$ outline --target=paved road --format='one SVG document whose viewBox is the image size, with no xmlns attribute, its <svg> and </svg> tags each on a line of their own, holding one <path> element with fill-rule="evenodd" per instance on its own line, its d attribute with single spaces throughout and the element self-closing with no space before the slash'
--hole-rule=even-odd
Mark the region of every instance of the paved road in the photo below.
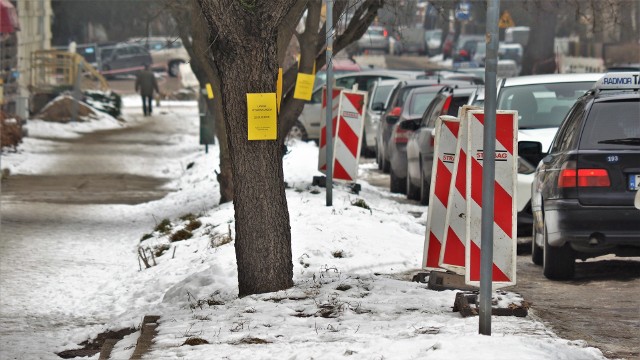
<svg viewBox="0 0 640 360">
<path fill-rule="evenodd" d="M 588 345 L 599 348 L 609 359 L 640 359 L 640 258 L 625 258 L 603 257 L 585 262 L 577 261 L 575 279 L 571 281 L 549 281 L 542 274 L 542 268 L 531 263 L 528 247 L 524 247 L 524 251 L 517 257 L 517 286 L 505 289 L 519 293 L 528 301 L 533 303 L 531 314 L 549 325 L 561 337 L 572 340 L 585 340 Z M 376 169 L 367 172 L 364 177 L 369 183 L 384 189 L 389 190 L 389 176 Z M 373 162 L 373 159 L 363 159 L 364 162 Z M 417 203 L 410 200 L 401 200 L 406 202 Z"/>
</svg>

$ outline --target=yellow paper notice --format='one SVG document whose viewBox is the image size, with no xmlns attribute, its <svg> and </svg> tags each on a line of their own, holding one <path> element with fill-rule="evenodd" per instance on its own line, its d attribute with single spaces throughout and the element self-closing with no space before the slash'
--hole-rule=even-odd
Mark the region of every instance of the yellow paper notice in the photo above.
<svg viewBox="0 0 640 360">
<path fill-rule="evenodd" d="M 277 114 L 276 109 L 277 105 L 276 97 L 277 99 L 276 93 L 247 93 L 247 100 L 248 128 L 248 140 L 277 140 Z"/>
<path fill-rule="evenodd" d="M 283 72 L 283 68 L 279 68 L 277 82 L 276 94 L 277 106 L 277 111 L 279 115 L 282 95 Z"/>
<path fill-rule="evenodd" d="M 207 95 L 209 99 L 213 99 L 214 97 L 214 95 L 211 84 L 209 83 L 207 83 L 206 86 Z"/>
<path fill-rule="evenodd" d="M 313 74 L 298 73 L 294 94 L 294 98 L 308 101 L 311 100 L 315 78 Z"/>
</svg>

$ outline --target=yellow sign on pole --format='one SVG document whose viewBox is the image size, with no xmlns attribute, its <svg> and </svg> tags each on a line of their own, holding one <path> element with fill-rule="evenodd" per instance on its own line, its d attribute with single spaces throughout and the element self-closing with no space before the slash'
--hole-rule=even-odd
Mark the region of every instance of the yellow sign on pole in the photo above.
<svg viewBox="0 0 640 360">
<path fill-rule="evenodd" d="M 505 10 L 501 16 L 499 20 L 499 28 L 506 28 L 512 27 L 516 26 L 509 12 Z"/>
<path fill-rule="evenodd" d="M 209 83 L 207 83 L 206 86 L 207 95 L 209 99 L 213 99 L 214 97 L 214 95 L 211 84 Z"/>
<path fill-rule="evenodd" d="M 247 93 L 248 136 L 248 140 L 277 140 L 277 109 L 276 93 Z"/>
<path fill-rule="evenodd" d="M 277 85 L 276 91 L 277 109 L 278 115 L 280 111 L 280 105 L 282 100 L 283 74 L 283 69 L 279 68 L 278 72 Z"/>
<path fill-rule="evenodd" d="M 315 75 L 311 74 L 298 73 L 296 84 L 294 92 L 294 98 L 307 101 L 311 100 L 315 78 Z"/>
</svg>

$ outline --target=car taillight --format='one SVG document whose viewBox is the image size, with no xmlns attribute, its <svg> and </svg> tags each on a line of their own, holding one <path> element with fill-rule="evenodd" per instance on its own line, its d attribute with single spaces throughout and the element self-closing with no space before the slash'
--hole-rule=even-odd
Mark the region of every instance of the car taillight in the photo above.
<svg viewBox="0 0 640 360">
<path fill-rule="evenodd" d="M 411 134 L 411 131 L 402 129 L 398 127 L 396 127 L 396 128 L 393 135 L 393 142 L 396 144 L 403 143 L 407 143 Z"/>
<path fill-rule="evenodd" d="M 558 179 L 558 187 L 562 188 L 577 187 L 610 187 L 610 180 L 606 169 L 562 169 Z"/>
<path fill-rule="evenodd" d="M 452 101 L 452 96 L 448 96 L 445 101 L 441 114 L 442 115 L 447 115 Z"/>
<path fill-rule="evenodd" d="M 388 32 L 385 28 L 383 31 L 383 35 L 384 37 L 388 37 Z"/>
<path fill-rule="evenodd" d="M 394 107 L 389 114 L 389 116 L 394 116 L 399 117 L 402 109 L 399 107 Z"/>
</svg>

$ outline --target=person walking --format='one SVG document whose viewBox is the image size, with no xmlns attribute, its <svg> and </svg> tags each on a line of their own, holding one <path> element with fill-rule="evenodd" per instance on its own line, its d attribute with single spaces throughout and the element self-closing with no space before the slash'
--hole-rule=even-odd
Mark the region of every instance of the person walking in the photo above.
<svg viewBox="0 0 640 360">
<path fill-rule="evenodd" d="M 135 91 L 140 93 L 142 100 L 144 116 L 150 116 L 152 113 L 152 107 L 153 95 L 154 91 L 159 94 L 158 85 L 154 73 L 149 69 L 149 65 L 145 63 L 144 69 L 137 74 L 136 78 L 135 87 Z"/>
</svg>

